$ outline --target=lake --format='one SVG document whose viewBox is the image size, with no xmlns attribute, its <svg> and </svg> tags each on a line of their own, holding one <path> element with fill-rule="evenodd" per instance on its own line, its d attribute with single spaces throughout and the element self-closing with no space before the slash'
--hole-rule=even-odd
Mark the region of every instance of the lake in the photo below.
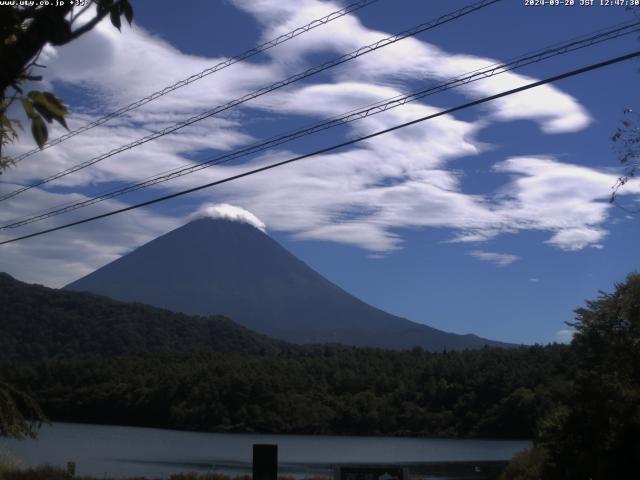
<svg viewBox="0 0 640 480">
<path fill-rule="evenodd" d="M 467 470 L 477 471 L 491 467 L 491 462 L 508 460 L 517 452 L 530 445 L 529 441 L 417 438 L 247 434 L 205 433 L 133 427 L 65 423 L 54 423 L 41 428 L 38 439 L 21 441 L 0 439 L 0 454 L 8 453 L 16 457 L 25 465 L 51 464 L 64 467 L 67 461 L 76 461 L 78 475 L 90 475 L 103 478 L 136 476 L 165 477 L 173 473 L 190 471 L 226 473 L 232 475 L 250 474 L 253 443 L 278 444 L 279 474 L 300 477 L 308 475 L 331 475 L 334 464 L 401 464 L 411 467 L 412 476 L 419 478 L 488 478 L 481 475 L 468 476 Z M 447 475 L 432 473 L 443 470 L 433 462 L 462 462 Z"/>
</svg>

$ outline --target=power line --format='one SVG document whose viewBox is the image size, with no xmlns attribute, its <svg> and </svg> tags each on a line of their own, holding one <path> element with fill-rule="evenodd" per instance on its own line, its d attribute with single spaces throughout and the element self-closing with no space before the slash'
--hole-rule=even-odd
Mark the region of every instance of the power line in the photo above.
<svg viewBox="0 0 640 480">
<path fill-rule="evenodd" d="M 506 63 L 497 63 L 484 68 L 475 70 L 441 84 L 416 91 L 406 95 L 398 96 L 351 111 L 332 119 L 268 139 L 187 167 L 180 167 L 148 177 L 136 183 L 121 187 L 88 199 L 52 208 L 39 213 L 13 220 L 1 226 L 0 230 L 19 227 L 92 205 L 106 200 L 190 174 L 209 167 L 265 150 L 290 141 L 387 111 L 413 101 L 479 80 L 488 78 L 563 54 L 571 52 L 636 32 L 640 30 L 640 21 L 628 24 L 618 25 L 568 42 L 517 57 Z"/>
<path fill-rule="evenodd" d="M 148 135 L 133 142 L 116 148 L 108 152 L 81 163 L 36 182 L 22 187 L 1 196 L 0 201 L 4 201 L 33 188 L 40 186 L 90 166 L 112 156 L 174 132 L 185 127 L 242 104 L 246 102 L 336 66 L 352 60 L 361 56 L 438 26 L 449 22 L 503 0 L 482 0 L 447 14 L 443 15 L 432 21 L 424 23 L 402 32 L 385 38 L 335 59 L 311 68 L 280 81 L 274 83 L 269 86 L 261 88 L 232 101 L 209 110 L 166 128 Z"/>
<path fill-rule="evenodd" d="M 202 185 L 163 196 L 116 210 L 44 230 L 0 242 L 0 245 L 8 244 L 86 223 L 175 198 L 184 195 L 229 182 L 321 154 L 330 152 L 351 145 L 441 116 L 485 103 L 540 86 L 628 60 L 640 56 L 640 50 L 631 53 L 557 75 L 494 95 L 470 102 L 407 122 L 364 136 L 289 159 L 277 162 L 242 173 Z"/>
<path fill-rule="evenodd" d="M 115 111 L 101 117 L 94 121 L 84 125 L 44 144 L 42 148 L 37 147 L 18 156 L 14 160 L 18 162 L 43 150 L 61 143 L 79 134 L 94 128 L 165 95 L 175 90 L 183 87 L 214 73 L 224 69 L 288 41 L 315 28 L 326 24 L 378 1 L 379 0 L 360 0 L 349 5 L 342 9 L 333 12 L 321 18 L 313 20 L 309 23 L 259 45 L 253 48 L 190 76 L 127 105 Z"/>
</svg>

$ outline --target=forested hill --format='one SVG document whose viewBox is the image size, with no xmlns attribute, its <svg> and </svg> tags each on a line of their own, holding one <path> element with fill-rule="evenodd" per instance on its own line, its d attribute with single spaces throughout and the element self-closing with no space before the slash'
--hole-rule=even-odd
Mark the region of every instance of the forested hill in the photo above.
<svg viewBox="0 0 640 480">
<path fill-rule="evenodd" d="M 540 419 L 552 410 L 569 386 L 565 380 L 574 360 L 566 345 L 509 349 L 483 349 L 434 353 L 421 350 L 403 351 L 339 347 L 305 348 L 297 352 L 260 355 L 213 353 L 167 355 L 150 354 L 122 357 L 51 360 L 39 362 L 0 362 L 0 378 L 33 396 L 51 420 L 167 428 L 204 431 L 324 434 L 531 438 Z"/>
<path fill-rule="evenodd" d="M 253 332 L 222 316 L 197 317 L 181 314 L 141 304 L 121 302 L 97 295 L 59 290 L 23 283 L 4 273 L 0 273 L 0 360 L 33 360 L 49 358 L 75 357 L 88 354 L 109 356 L 136 353 L 220 352 L 271 353 L 290 348 L 288 344 Z"/>
</svg>

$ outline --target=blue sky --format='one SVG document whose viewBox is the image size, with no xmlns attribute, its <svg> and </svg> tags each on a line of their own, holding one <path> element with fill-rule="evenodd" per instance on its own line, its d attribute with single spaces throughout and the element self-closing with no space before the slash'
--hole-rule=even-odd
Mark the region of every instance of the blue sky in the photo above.
<svg viewBox="0 0 640 480">
<path fill-rule="evenodd" d="M 0 267 L 20 279 L 60 287 L 184 222 L 189 215 L 214 203 L 231 203 L 252 212 L 266 224 L 268 234 L 329 279 L 376 307 L 445 330 L 513 342 L 538 343 L 567 339 L 565 321 L 573 319 L 573 310 L 637 269 L 638 217 L 606 203 L 620 169 L 609 139 L 622 118 L 622 108 L 637 106 L 638 63 L 633 61 L 592 72 L 498 102 L 468 110 L 354 147 L 266 173 L 220 188 L 73 229 L 1 247 Z M 525 7 L 520 0 L 505 1 L 367 56 L 146 145 L 10 200 L 0 216 L 3 221 L 78 199 L 234 148 L 478 68 L 634 18 L 621 7 Z M 256 0 L 230 2 L 191 1 L 179 4 L 165 1 L 136 1 L 136 25 L 119 33 L 106 23 L 70 46 L 43 52 L 47 82 L 73 107 L 72 128 L 345 5 L 337 2 Z M 461 1 L 380 0 L 369 7 L 177 91 L 111 123 L 29 158 L 4 176 L 0 192 L 46 176 L 153 131 L 342 54 L 470 3 Z M 640 44 L 637 33 L 444 94 L 235 163 L 210 169 L 142 192 L 1 235 L 3 239 L 217 179 L 267 161 L 283 159 L 538 79 L 636 50 Z M 619 201 L 633 208 L 638 202 L 639 185 L 630 182 Z M 15 153 L 32 147 L 26 134 Z"/>
</svg>

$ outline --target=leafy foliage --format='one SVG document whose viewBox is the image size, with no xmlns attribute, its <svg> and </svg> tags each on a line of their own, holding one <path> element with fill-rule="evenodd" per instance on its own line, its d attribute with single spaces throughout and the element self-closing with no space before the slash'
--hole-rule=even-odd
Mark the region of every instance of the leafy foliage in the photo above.
<svg viewBox="0 0 640 480">
<path fill-rule="evenodd" d="M 110 16 L 111 23 L 117 28 L 121 28 L 121 15 L 131 24 L 133 17 L 133 10 L 129 0 L 90 0 L 86 7 L 78 12 L 74 10 L 74 2 L 65 2 L 60 5 L 49 4 L 23 5 L 4 6 L 0 18 L 0 64 L 4 68 L 0 71 L 0 172 L 15 163 L 12 158 L 1 154 L 3 147 L 17 140 L 17 129 L 22 128 L 15 118 L 8 117 L 7 113 L 13 102 L 20 101 L 30 123 L 33 138 L 41 149 L 48 140 L 48 125 L 54 120 L 67 129 L 65 117 L 69 111 L 62 101 L 51 93 L 33 90 L 25 94 L 23 88 L 25 81 L 42 81 L 42 76 L 32 74 L 33 68 L 43 67 L 37 64 L 38 57 L 46 44 L 58 46 L 71 42 L 90 30 L 106 16 Z M 80 27 L 74 28 L 74 24 L 78 18 L 92 3 L 96 6 L 95 16 Z"/>
<path fill-rule="evenodd" d="M 543 465 L 547 457 L 546 451 L 542 447 L 536 446 L 516 454 L 501 475 L 499 480 L 537 480 L 544 478 L 542 470 Z"/>
<path fill-rule="evenodd" d="M 0 381 L 0 437 L 9 437 L 16 438 L 35 437 L 35 434 L 40 425 L 45 419 L 44 414 L 37 403 L 29 396 L 12 386 Z"/>
<path fill-rule="evenodd" d="M 1 155 L 5 146 L 12 143 L 18 139 L 16 128 L 21 128 L 19 121 L 15 119 L 10 119 L 3 113 L 6 109 L 7 102 L 0 98 L 0 175 L 6 169 L 14 165 L 15 161 L 10 157 Z"/>
<path fill-rule="evenodd" d="M 625 185 L 628 181 L 635 177 L 637 172 L 640 167 L 640 116 L 627 107 L 624 111 L 625 117 L 612 137 L 612 141 L 616 144 L 616 148 L 620 162 L 625 168 L 625 174 L 619 178 L 617 183 L 614 187 L 614 191 L 610 199 L 613 202 L 618 189 Z"/>
<path fill-rule="evenodd" d="M 571 387 L 568 396 L 545 416 L 539 425 L 536 447 L 546 452 L 540 468 L 544 479 L 590 478 L 594 480 L 636 478 L 640 467 L 640 274 L 632 274 L 610 294 L 602 293 L 599 299 L 587 302 L 585 307 L 576 310 L 576 321 L 570 324 L 577 331 L 571 346 L 576 362 L 576 368 L 570 370 L 567 380 Z"/>
</svg>

